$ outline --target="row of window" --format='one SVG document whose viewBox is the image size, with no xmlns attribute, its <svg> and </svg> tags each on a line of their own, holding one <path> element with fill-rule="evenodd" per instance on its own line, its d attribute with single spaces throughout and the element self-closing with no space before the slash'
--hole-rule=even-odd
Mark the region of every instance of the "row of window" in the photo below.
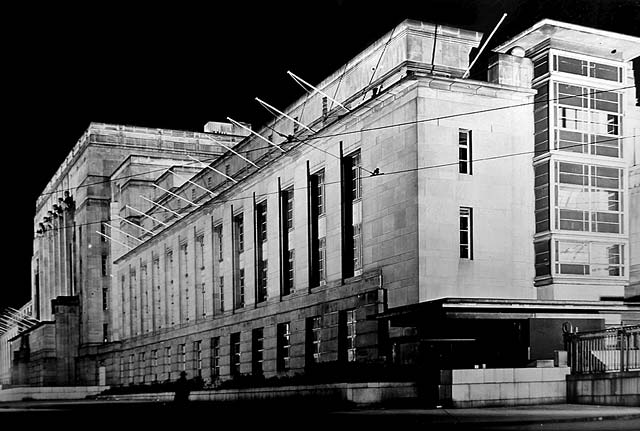
<svg viewBox="0 0 640 431">
<path fill-rule="evenodd" d="M 123 325 L 129 328 L 132 335 L 169 325 L 189 320 L 193 312 L 188 310 L 196 308 L 196 318 L 228 309 L 224 297 L 225 278 L 222 273 L 231 273 L 232 301 L 231 308 L 236 309 L 245 307 L 247 274 L 245 270 L 245 218 L 243 212 L 235 212 L 232 219 L 231 230 L 232 239 L 231 259 L 225 259 L 222 222 L 213 225 L 213 233 L 213 307 L 204 305 L 209 302 L 205 283 L 204 236 L 197 234 L 195 252 L 196 268 L 194 280 L 191 280 L 187 257 L 188 249 L 186 241 L 180 245 L 178 266 L 179 280 L 175 284 L 173 250 L 165 251 L 165 291 L 161 287 L 160 261 L 158 257 L 153 259 L 151 279 L 152 293 L 147 283 L 146 264 L 141 264 L 141 278 L 137 278 L 136 270 L 132 269 L 129 275 L 128 297 L 125 276 L 121 275 L 123 313 Z M 351 206 L 350 210 L 344 210 L 343 277 L 347 278 L 358 274 L 362 267 L 362 227 L 360 211 L 356 211 L 362 195 L 361 176 L 361 156 L 358 150 L 343 158 L 342 168 L 343 178 L 343 206 Z M 323 169 L 309 175 L 309 199 L 311 203 L 309 216 L 310 236 L 310 263 L 309 277 L 311 288 L 325 283 L 326 277 L 325 198 L 325 175 Z M 296 255 L 294 245 L 294 188 L 290 187 L 281 191 L 279 199 L 282 243 L 280 261 L 282 278 L 281 295 L 287 295 L 295 291 L 295 261 Z M 269 264 L 267 250 L 267 221 L 271 214 L 266 201 L 255 203 L 255 235 L 256 243 L 254 248 L 255 268 L 256 301 L 260 303 L 268 299 Z M 162 318 L 164 302 L 168 303 L 166 319 Z M 108 305 L 108 291 L 104 291 L 104 307 Z M 127 320 L 127 312 L 133 317 Z M 190 290 L 191 285 L 195 287 L 196 291 Z M 138 311 L 138 303 L 142 309 Z"/>
<path fill-rule="evenodd" d="M 553 257 L 553 269 L 555 274 L 562 275 L 594 276 L 599 277 L 617 277 L 625 275 L 624 254 L 624 245 L 613 243 L 566 240 L 553 241 L 554 250 Z M 535 242 L 536 276 L 544 276 L 551 275 L 552 265 L 551 240 Z"/>
<path fill-rule="evenodd" d="M 552 70 L 558 72 L 615 82 L 623 82 L 623 68 L 618 66 L 606 64 L 599 62 L 574 58 L 564 55 L 554 54 L 552 57 Z M 534 79 L 542 76 L 549 72 L 549 56 L 546 54 L 539 57 L 534 60 Z"/>
<path fill-rule="evenodd" d="M 623 109 L 622 94 L 612 91 L 599 90 L 594 88 L 557 82 L 549 83 L 545 82 L 535 88 L 538 92 L 534 100 L 534 135 L 536 154 L 542 154 L 548 152 L 549 130 L 552 130 L 551 137 L 554 143 L 554 148 L 559 150 L 617 158 L 622 157 L 622 115 Z M 554 99 L 550 104 L 549 97 L 549 85 L 553 88 Z M 549 124 L 550 106 L 554 115 L 553 127 Z"/>
<path fill-rule="evenodd" d="M 617 234 L 623 233 L 624 219 L 624 186 L 623 182 L 624 170 L 617 168 L 556 161 L 554 165 L 555 181 L 554 185 L 555 195 L 554 210 L 555 218 L 555 229 L 571 231 L 613 233 Z M 542 232 L 550 230 L 549 218 L 551 209 L 549 194 L 549 163 L 544 163 L 535 166 L 535 190 L 536 232 Z"/>
<path fill-rule="evenodd" d="M 172 347 L 168 346 L 164 348 L 164 357 L 160 357 L 159 349 L 151 349 L 151 360 L 148 364 L 146 352 L 139 352 L 137 356 L 133 354 L 128 355 L 128 380 L 134 383 L 136 367 L 140 375 L 138 381 L 145 383 L 148 376 L 155 382 L 163 377 L 170 380 L 175 369 L 172 359 Z M 356 360 L 356 349 L 357 323 L 355 310 L 351 309 L 340 313 L 340 327 L 339 358 L 350 363 Z M 321 362 L 322 348 L 322 316 L 316 316 L 306 319 L 306 360 L 308 365 Z M 276 371 L 285 372 L 290 369 L 291 349 L 291 322 L 283 322 L 276 325 Z M 263 366 L 265 346 L 264 327 L 251 329 L 251 374 L 260 375 L 264 372 Z M 229 334 L 229 373 L 231 377 L 240 375 L 242 347 L 240 331 Z M 221 378 L 221 340 L 218 336 L 210 339 L 210 375 L 212 381 Z M 193 341 L 191 371 L 198 376 L 202 376 L 203 366 L 202 340 Z M 178 344 L 177 371 L 187 371 L 187 344 Z M 121 356 L 119 375 L 122 384 L 125 380 L 125 356 Z"/>
</svg>

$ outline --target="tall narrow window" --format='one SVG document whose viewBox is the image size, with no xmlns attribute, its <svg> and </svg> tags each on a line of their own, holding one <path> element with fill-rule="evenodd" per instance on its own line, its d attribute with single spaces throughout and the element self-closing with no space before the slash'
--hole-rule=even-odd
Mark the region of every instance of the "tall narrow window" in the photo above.
<svg viewBox="0 0 640 431">
<path fill-rule="evenodd" d="M 252 374 L 257 375 L 261 375 L 263 372 L 263 363 L 264 341 L 264 335 L 263 328 L 257 328 L 252 330 Z"/>
<path fill-rule="evenodd" d="M 347 361 L 352 362 L 356 360 L 356 310 L 346 310 L 346 335 Z"/>
<path fill-rule="evenodd" d="M 109 301 L 108 288 L 104 287 L 103 289 L 102 287 L 102 309 L 104 310 L 108 310 L 109 306 Z"/>
<path fill-rule="evenodd" d="M 107 276 L 108 274 L 108 255 L 103 254 L 101 257 L 101 272 L 102 276 Z"/>
<path fill-rule="evenodd" d="M 358 274 L 362 267 L 362 260 L 360 255 L 362 248 L 362 237 L 361 233 L 362 225 L 362 204 L 361 199 L 362 195 L 361 178 L 361 158 L 360 149 L 343 158 L 342 163 L 342 173 L 343 177 L 341 210 L 342 214 L 342 278 L 348 278 Z"/>
<path fill-rule="evenodd" d="M 234 216 L 234 225 L 235 237 L 236 249 L 237 253 L 244 253 L 244 224 L 243 213 Z"/>
<path fill-rule="evenodd" d="M 472 208 L 465 207 L 461 207 L 460 210 L 460 258 L 469 260 L 473 259 L 472 230 Z"/>
<path fill-rule="evenodd" d="M 264 302 L 267 298 L 267 255 L 266 251 L 267 237 L 267 201 L 256 204 L 256 228 L 257 248 L 256 252 L 257 266 L 257 302 Z"/>
<path fill-rule="evenodd" d="M 321 350 L 321 331 L 322 327 L 321 316 L 316 316 L 307 319 L 307 330 L 306 328 L 307 335 L 306 339 L 307 351 L 307 361 L 308 365 L 316 364 L 320 362 Z"/>
<path fill-rule="evenodd" d="M 212 381 L 220 377 L 220 337 L 212 337 L 211 340 L 211 375 Z"/>
<path fill-rule="evenodd" d="M 158 351 L 159 350 L 155 349 L 151 351 L 151 364 L 153 377 L 153 381 L 156 382 L 158 381 L 158 369 L 157 371 L 158 363 Z"/>
<path fill-rule="evenodd" d="M 317 269 L 317 278 L 319 283 L 322 284 L 326 283 L 326 238 L 323 237 L 318 240 L 318 252 Z"/>
<path fill-rule="evenodd" d="M 238 376 L 240 372 L 240 332 L 230 334 L 230 372 L 233 377 Z"/>
<path fill-rule="evenodd" d="M 472 175 L 472 135 L 470 130 L 460 129 L 459 130 L 458 140 L 459 144 L 459 173 Z"/>
<path fill-rule="evenodd" d="M 165 371 L 168 380 L 171 380 L 172 376 L 172 361 L 171 346 L 167 346 L 166 348 L 165 346 Z"/>
<path fill-rule="evenodd" d="M 213 228 L 214 232 L 214 237 L 215 245 L 217 253 L 217 257 L 218 261 L 222 261 L 223 259 L 223 237 L 222 224 L 219 224 Z"/>
<path fill-rule="evenodd" d="M 289 369 L 290 365 L 290 323 L 288 322 L 277 324 L 277 371 L 285 371 Z"/>
<path fill-rule="evenodd" d="M 295 263 L 293 259 L 295 254 L 293 241 L 290 239 L 293 237 L 294 225 L 293 209 L 294 203 L 294 191 L 292 186 L 283 191 L 281 196 L 282 244 L 282 256 L 281 256 L 283 280 L 282 289 L 283 296 L 294 292 L 294 281 L 293 276 Z"/>
<path fill-rule="evenodd" d="M 219 278 L 219 282 L 220 302 L 220 310 L 222 313 L 225 309 L 224 300 L 224 276 L 220 276 Z"/>
<path fill-rule="evenodd" d="M 325 193 L 324 189 L 325 183 L 325 170 L 321 170 L 309 176 L 309 190 L 309 254 L 310 260 L 309 271 L 310 283 L 312 287 L 321 285 L 324 281 L 324 259 L 322 253 L 325 236 Z"/>
<path fill-rule="evenodd" d="M 197 340 L 199 341 L 195 341 L 193 346 L 194 354 L 193 359 L 195 372 L 197 376 L 202 376 L 202 358 L 201 341 Z"/>
<path fill-rule="evenodd" d="M 109 341 L 109 328 L 108 323 L 103 323 L 103 341 L 104 343 L 108 343 Z"/>
<path fill-rule="evenodd" d="M 186 346 L 185 344 L 181 344 L 179 345 L 180 359 L 180 369 L 183 371 L 187 370 L 186 369 Z"/>
<path fill-rule="evenodd" d="M 146 353 L 144 352 L 140 352 L 139 355 L 139 368 L 140 376 L 141 376 L 140 380 L 143 384 L 145 382 L 146 374 Z"/>
<path fill-rule="evenodd" d="M 244 268 L 240 268 L 238 272 L 237 284 L 236 295 L 236 308 L 242 308 L 245 304 L 245 272 Z"/>
</svg>

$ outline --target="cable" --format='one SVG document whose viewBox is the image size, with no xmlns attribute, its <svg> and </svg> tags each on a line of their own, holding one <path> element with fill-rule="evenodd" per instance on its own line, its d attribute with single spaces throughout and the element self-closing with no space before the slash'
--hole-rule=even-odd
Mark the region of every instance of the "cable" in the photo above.
<svg viewBox="0 0 640 431">
<path fill-rule="evenodd" d="M 305 144 L 334 157 L 340 159 L 336 155 L 305 142 L 309 140 L 343 136 L 352 134 L 385 129 L 393 127 L 398 127 L 426 122 L 452 118 L 469 115 L 526 106 L 542 102 L 533 100 L 533 102 L 526 102 L 519 104 L 467 112 L 452 114 L 444 116 L 422 119 L 418 119 L 406 122 L 366 128 L 354 131 L 349 131 L 332 134 L 327 134 L 319 136 L 320 131 L 313 135 L 302 140 L 294 138 L 296 142 Z M 587 93 L 590 95 L 605 92 L 617 91 L 626 89 L 635 88 L 635 86 L 626 86 L 608 90 L 598 90 Z M 102 184 L 113 181 L 108 179 L 103 181 L 80 185 L 65 190 L 74 190 L 79 188 Z M 568 98 L 574 98 L 579 96 L 569 95 L 549 99 L 545 102 L 557 101 Z M 238 152 L 242 153 L 246 153 L 254 151 L 261 151 L 272 147 L 266 146 Z M 58 194 L 62 192 L 45 192 L 39 196 Z M 131 177 L 161 170 L 148 171 L 128 176 Z M 373 174 L 372 170 L 360 167 L 367 172 Z M 281 135 L 281 132 L 275 132 Z M 216 160 L 217 157 L 210 160 Z"/>
<path fill-rule="evenodd" d="M 359 177 L 365 179 L 381 176 L 386 176 L 430 169 L 433 169 L 450 166 L 457 166 L 459 161 L 453 162 L 419 167 L 381 173 L 376 175 L 366 176 Z M 504 158 L 530 154 L 535 154 L 539 152 L 535 150 L 522 152 L 505 154 L 476 159 L 472 160 L 473 163 L 484 161 L 494 160 Z M 47 232 L 101 223 L 111 222 L 113 220 L 104 220 L 98 221 L 47 229 Z M 253 195 L 249 196 L 244 196 L 215 201 L 217 204 L 253 199 Z M 609 139 L 596 142 L 597 143 L 607 142 L 620 139 L 634 138 L 640 136 L 640 134 Z M 260 198 L 278 194 L 277 190 L 276 192 L 266 192 L 256 196 L 256 198 Z M 293 190 L 304 191 L 308 190 L 308 184 L 303 187 L 292 188 Z M 329 185 L 340 184 L 342 181 L 333 181 L 329 182 L 325 182 L 324 185 Z M 565 149 L 584 145 L 582 143 L 571 146 L 563 147 Z M 217 199 L 214 197 L 208 199 L 211 200 Z M 207 202 L 205 202 L 199 205 L 203 205 Z"/>
</svg>

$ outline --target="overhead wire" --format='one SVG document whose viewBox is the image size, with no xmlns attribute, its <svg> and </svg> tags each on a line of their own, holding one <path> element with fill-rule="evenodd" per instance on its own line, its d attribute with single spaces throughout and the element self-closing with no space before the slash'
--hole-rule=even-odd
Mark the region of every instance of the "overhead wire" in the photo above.
<svg viewBox="0 0 640 431">
<path fill-rule="evenodd" d="M 366 179 L 382 176 L 388 176 L 392 175 L 419 171 L 459 165 L 459 161 L 418 167 L 387 172 L 376 175 L 364 176 L 359 178 Z M 536 150 L 531 151 L 527 151 L 503 154 L 475 159 L 474 158 L 473 163 L 494 160 L 502 158 L 512 157 L 540 153 Z M 47 232 L 77 227 L 109 222 L 112 220 L 102 220 L 100 221 L 90 222 L 47 229 Z M 226 203 L 253 199 L 254 195 L 223 199 L 217 199 L 217 197 L 210 197 L 209 201 L 216 200 L 216 203 Z M 601 143 L 621 139 L 625 139 L 639 137 L 640 134 L 620 137 L 594 142 Z M 273 192 L 265 192 L 255 196 L 257 199 L 273 195 L 278 195 L 277 191 Z M 294 187 L 293 190 L 304 191 L 308 190 L 308 185 L 301 187 Z M 329 181 L 322 184 L 329 185 L 340 184 L 342 181 Z M 575 145 L 563 147 L 565 149 L 585 145 L 581 143 Z M 207 201 L 193 208 L 194 210 L 209 202 Z"/>
<path fill-rule="evenodd" d="M 544 102 L 545 101 L 535 101 L 529 102 L 525 102 L 518 104 L 499 107 L 488 108 L 480 110 L 457 113 L 436 117 L 421 119 L 417 119 L 405 122 L 390 124 L 331 134 L 321 134 L 322 130 L 311 136 L 302 139 L 294 138 L 297 143 L 305 143 L 304 141 L 342 136 L 371 131 L 381 130 L 395 127 L 399 127 L 432 121 L 436 121 L 458 117 L 526 106 Z M 633 88 L 636 86 L 625 86 L 616 88 L 604 90 L 598 90 L 587 93 L 587 96 L 605 92 L 618 91 Z M 107 183 L 115 180 L 108 179 L 102 181 L 66 188 L 64 190 L 74 190 L 85 187 Z M 117 179 L 129 178 L 154 172 L 166 170 L 168 168 L 160 168 L 120 177 Z M 584 97 L 586 96 L 569 95 L 546 99 L 547 102 L 557 101 L 569 98 Z M 260 151 L 273 148 L 269 146 L 264 146 L 236 152 L 245 153 L 256 151 Z M 307 143 L 305 144 L 338 159 L 340 157 L 325 150 Z M 44 192 L 40 195 L 57 195 L 61 193 L 59 190 L 54 192 Z M 281 136 L 289 139 L 291 135 L 285 135 L 276 131 L 267 125 L 267 127 L 273 130 Z M 212 158 L 207 158 L 201 161 L 213 161 L 219 158 L 217 156 Z M 361 168 L 371 174 L 374 172 Z M 196 163 L 190 162 L 186 164 Z"/>
</svg>

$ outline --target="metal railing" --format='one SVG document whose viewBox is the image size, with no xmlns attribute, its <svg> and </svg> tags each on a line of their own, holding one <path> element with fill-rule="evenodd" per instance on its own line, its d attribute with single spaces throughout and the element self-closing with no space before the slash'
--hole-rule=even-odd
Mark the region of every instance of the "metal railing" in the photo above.
<svg viewBox="0 0 640 431">
<path fill-rule="evenodd" d="M 640 370 L 640 325 L 634 325 L 606 329 L 601 331 L 577 332 L 571 332 L 565 333 L 565 345 L 568 352 L 570 366 L 573 374 L 581 374 Z"/>
</svg>

